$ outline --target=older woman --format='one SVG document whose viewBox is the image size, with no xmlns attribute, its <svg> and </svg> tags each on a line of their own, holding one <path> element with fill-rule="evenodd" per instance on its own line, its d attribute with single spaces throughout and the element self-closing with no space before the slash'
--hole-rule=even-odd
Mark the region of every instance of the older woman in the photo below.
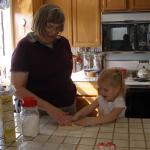
<svg viewBox="0 0 150 150">
<path fill-rule="evenodd" d="M 20 99 L 29 96 L 35 97 L 37 99 L 39 108 L 47 113 L 61 125 L 67 125 L 71 123 L 71 118 L 69 114 L 73 114 L 75 111 L 75 104 L 76 88 L 71 79 L 71 74 L 73 65 L 72 60 L 72 55 L 69 42 L 65 37 L 59 35 L 59 33 L 63 31 L 65 18 L 63 13 L 61 9 L 57 6 L 48 4 L 44 4 L 46 5 L 41 6 L 35 15 L 33 21 L 32 30 L 33 32 L 28 33 L 24 38 L 20 40 L 12 56 L 11 67 L 11 80 L 16 89 L 16 96 Z"/>
</svg>

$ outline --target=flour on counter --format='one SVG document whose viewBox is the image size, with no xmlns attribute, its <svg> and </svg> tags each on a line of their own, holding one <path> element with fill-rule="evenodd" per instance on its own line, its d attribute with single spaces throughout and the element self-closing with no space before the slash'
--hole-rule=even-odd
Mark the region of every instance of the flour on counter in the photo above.
<svg viewBox="0 0 150 150">
<path fill-rule="evenodd" d="M 79 130 L 83 128 L 83 126 L 79 126 L 72 123 L 72 125 L 68 126 L 59 126 L 58 129 L 63 130 L 69 130 L 74 131 L 75 130 Z"/>
</svg>

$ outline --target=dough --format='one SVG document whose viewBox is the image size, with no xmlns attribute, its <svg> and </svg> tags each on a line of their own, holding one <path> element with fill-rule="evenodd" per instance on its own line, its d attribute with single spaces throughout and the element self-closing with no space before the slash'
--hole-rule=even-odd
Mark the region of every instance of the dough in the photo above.
<svg viewBox="0 0 150 150">
<path fill-rule="evenodd" d="M 58 129 L 65 130 L 73 130 L 71 131 L 75 130 L 79 130 L 83 128 L 83 126 L 79 126 L 74 124 L 73 122 L 72 125 L 68 126 L 59 126 Z"/>
</svg>

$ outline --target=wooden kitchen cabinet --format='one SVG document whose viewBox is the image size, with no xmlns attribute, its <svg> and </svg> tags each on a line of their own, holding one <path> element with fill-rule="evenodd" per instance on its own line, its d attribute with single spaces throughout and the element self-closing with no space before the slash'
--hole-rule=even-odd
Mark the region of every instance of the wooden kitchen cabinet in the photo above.
<svg viewBox="0 0 150 150">
<path fill-rule="evenodd" d="M 127 5 L 126 0 L 102 0 L 102 10 L 105 11 L 113 11 L 122 10 L 126 10 L 127 9 Z"/>
<path fill-rule="evenodd" d="M 148 0 L 102 0 L 102 11 L 106 12 L 109 11 L 136 11 L 134 10 L 139 11 L 145 11 L 143 10 L 149 11 L 150 9 L 150 1 Z"/>
<path fill-rule="evenodd" d="M 39 1 L 35 0 L 12 0 L 12 9 L 13 31 L 14 46 L 15 48 L 19 40 L 25 36 L 31 29 L 31 27 L 33 16 L 38 8 L 43 4 L 43 0 L 37 0 Z"/>
<path fill-rule="evenodd" d="M 98 95 L 98 91 L 97 84 L 96 82 L 75 82 L 75 84 L 77 88 L 77 94 L 76 98 L 77 102 L 76 100 L 77 104 L 77 111 L 84 107 L 84 106 L 88 105 L 95 100 Z M 89 116 L 96 116 L 98 114 L 98 110 L 97 109 L 93 111 Z"/>
<path fill-rule="evenodd" d="M 100 46 L 100 7 L 99 0 L 73 0 L 73 15 L 73 45 L 76 46 L 85 47 L 83 46 L 89 47 Z"/>
<path fill-rule="evenodd" d="M 129 5 L 130 9 L 135 10 L 149 10 L 150 12 L 150 0 L 129 0 Z"/>
<path fill-rule="evenodd" d="M 71 8 L 72 10 L 71 5 L 72 5 L 71 0 L 44 0 L 44 3 L 48 3 L 58 5 L 63 11 L 65 16 L 65 20 L 64 31 L 60 34 L 63 36 L 65 36 L 69 41 L 71 45 L 72 43 L 72 18 L 71 13 L 72 15 Z"/>
<path fill-rule="evenodd" d="M 65 22 L 64 33 L 63 31 L 62 35 L 69 39 L 71 45 L 75 47 L 95 47 L 100 46 L 100 4 L 99 0 L 88 0 L 84 1 L 78 0 L 45 0 L 44 3 L 49 3 L 56 4 L 61 7 L 64 12 L 66 20 Z"/>
</svg>

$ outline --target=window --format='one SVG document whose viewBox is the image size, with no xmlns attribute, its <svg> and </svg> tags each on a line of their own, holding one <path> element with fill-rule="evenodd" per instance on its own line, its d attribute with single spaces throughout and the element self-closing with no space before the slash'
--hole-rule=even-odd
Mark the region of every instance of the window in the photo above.
<svg viewBox="0 0 150 150">
<path fill-rule="evenodd" d="M 9 82 L 10 72 L 10 65 L 11 55 L 13 50 L 12 49 L 12 41 L 11 22 L 10 15 L 11 17 L 10 8 L 1 9 L 2 8 L 1 6 L 1 2 L 3 1 L 0 1 L 0 80 L 0 84 L 4 84 Z"/>
</svg>

